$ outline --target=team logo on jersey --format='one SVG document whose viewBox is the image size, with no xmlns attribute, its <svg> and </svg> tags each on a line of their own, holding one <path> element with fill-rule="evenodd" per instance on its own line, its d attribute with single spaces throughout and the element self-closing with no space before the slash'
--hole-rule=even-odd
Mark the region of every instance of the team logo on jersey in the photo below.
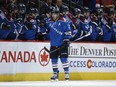
<svg viewBox="0 0 116 87">
<path fill-rule="evenodd" d="M 61 26 L 61 23 L 59 23 L 58 26 Z"/>
<path fill-rule="evenodd" d="M 39 63 L 43 66 L 47 66 L 50 60 L 49 53 L 44 50 L 46 49 L 42 49 L 39 54 L 39 58 L 38 56 L 39 60 Z"/>
</svg>

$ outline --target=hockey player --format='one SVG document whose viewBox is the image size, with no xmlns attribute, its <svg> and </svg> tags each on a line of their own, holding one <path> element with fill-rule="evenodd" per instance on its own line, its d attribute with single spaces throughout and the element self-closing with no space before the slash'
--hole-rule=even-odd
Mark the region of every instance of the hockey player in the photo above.
<svg viewBox="0 0 116 87">
<path fill-rule="evenodd" d="M 101 28 L 103 29 L 103 41 L 108 42 L 111 40 L 112 33 L 111 28 L 111 26 L 109 26 L 108 19 L 108 15 L 106 14 L 104 14 L 101 20 L 102 24 Z"/>
<path fill-rule="evenodd" d="M 97 32 L 98 30 L 98 39 L 97 37 L 98 41 L 103 41 L 103 30 L 101 26 L 103 25 L 101 19 L 103 18 L 104 12 L 102 8 L 97 8 L 96 12 L 96 16 L 97 18 L 96 22 L 98 25 Z"/>
<path fill-rule="evenodd" d="M 26 22 L 25 20 L 24 25 L 22 28 L 21 35 L 20 36 L 22 40 L 35 40 L 38 32 L 38 27 L 37 23 L 36 18 L 38 14 L 38 10 L 35 8 L 30 8 L 30 11 L 26 18 Z"/>
<path fill-rule="evenodd" d="M 16 39 L 17 34 L 16 31 L 15 27 L 16 29 L 16 27 L 14 22 L 16 17 L 16 14 L 15 14 L 17 10 L 17 9 L 16 5 L 12 4 L 9 4 L 7 9 L 5 9 L 2 13 L 3 15 L 1 17 L 1 23 L 0 36 L 1 36 L 0 39 L 6 39 L 4 40 L 8 39 L 6 40 L 12 40 Z"/>
<path fill-rule="evenodd" d="M 80 28 L 82 32 L 83 30 L 83 35 L 89 34 L 87 33 L 90 32 L 90 30 L 92 30 L 90 27 L 90 21 L 88 21 L 84 15 L 81 15 L 80 18 Z M 91 37 L 89 36 L 86 37 L 81 40 L 86 41 L 91 41 Z M 93 31 L 91 31 L 91 32 L 92 32 Z"/>
<path fill-rule="evenodd" d="M 112 7 L 110 10 L 109 8 L 108 15 L 109 18 L 108 19 L 108 25 L 111 27 L 111 31 L 112 35 L 111 40 L 112 42 L 116 42 L 116 24 L 115 11 Z"/>
<path fill-rule="evenodd" d="M 69 10 L 68 6 L 63 6 L 61 11 L 60 12 L 61 17 L 65 20 L 64 21 L 69 23 L 72 22 L 70 18 L 68 17 L 69 11 Z"/>
<path fill-rule="evenodd" d="M 15 23 L 18 34 L 17 39 L 21 39 L 21 35 L 23 34 L 21 34 L 24 22 L 25 18 L 26 7 L 23 3 L 19 3 L 18 6 L 18 10 L 17 17 Z"/>
<path fill-rule="evenodd" d="M 116 42 L 116 24 L 113 24 L 111 28 L 112 32 L 111 42 L 112 40 L 112 42 Z"/>
<path fill-rule="evenodd" d="M 88 7 L 84 7 L 83 12 L 83 13 L 85 17 L 85 22 L 87 23 L 88 22 L 89 24 L 90 20 L 90 11 Z"/>
<path fill-rule="evenodd" d="M 73 31 L 75 28 L 76 30 L 75 25 L 73 25 L 73 23 L 71 19 L 72 19 L 72 16 L 70 12 L 69 13 L 69 9 L 68 6 L 62 6 L 62 9 L 60 11 L 60 18 L 64 20 L 65 22 L 69 23 L 69 24 L 71 28 L 71 32 L 73 33 Z"/>
<path fill-rule="evenodd" d="M 46 24 L 46 28 L 43 29 L 46 29 L 47 28 L 50 34 L 50 42 L 51 48 L 50 46 L 50 51 L 52 51 L 59 48 L 62 48 L 58 50 L 53 52 L 53 53 L 50 54 L 51 61 L 52 63 L 53 73 L 53 77 L 51 77 L 51 80 L 58 80 L 58 76 L 59 72 L 58 67 L 58 58 L 59 56 L 62 63 L 63 68 L 65 73 L 65 80 L 69 80 L 69 69 L 68 56 L 68 52 L 69 40 L 71 36 L 71 30 L 70 26 L 66 21 L 65 23 L 62 19 L 61 20 L 59 16 L 60 16 L 59 10 L 55 8 L 52 12 L 52 20 L 51 20 Z"/>
<path fill-rule="evenodd" d="M 51 21 L 51 12 L 54 11 L 52 10 L 56 8 L 53 6 L 48 6 L 50 7 L 46 8 L 47 9 L 44 15 L 41 16 L 40 14 L 39 18 L 39 22 L 38 23 L 41 28 L 43 26 L 47 23 L 45 22 L 49 22 L 50 19 Z M 43 36 L 43 40 L 50 40 L 50 38 L 49 33 L 45 32 L 43 33 L 39 32 L 39 36 L 41 35 L 42 38 Z M 40 38 L 41 37 L 39 37 L 39 38 Z"/>
<path fill-rule="evenodd" d="M 76 28 L 73 32 L 73 37 L 72 35 L 71 41 L 72 41 L 82 36 L 83 34 L 83 32 L 80 27 L 80 17 L 82 14 L 81 15 L 81 10 L 79 8 L 75 8 L 74 11 L 74 17 L 75 21 L 74 24 Z"/>
<path fill-rule="evenodd" d="M 91 41 L 97 41 L 98 39 L 97 40 L 98 35 L 98 31 L 99 27 L 97 23 L 97 17 L 93 14 L 91 14 L 90 17 L 91 21 L 90 22 L 90 27 L 92 30 L 90 37 L 91 37 Z"/>
<path fill-rule="evenodd" d="M 75 25 L 73 24 L 75 24 L 75 20 L 73 15 L 70 11 L 68 6 L 62 6 L 62 10 L 60 11 L 61 13 L 61 17 L 65 18 L 64 19 L 64 21 L 68 22 L 70 25 L 72 29 L 72 30 L 76 29 Z"/>
</svg>

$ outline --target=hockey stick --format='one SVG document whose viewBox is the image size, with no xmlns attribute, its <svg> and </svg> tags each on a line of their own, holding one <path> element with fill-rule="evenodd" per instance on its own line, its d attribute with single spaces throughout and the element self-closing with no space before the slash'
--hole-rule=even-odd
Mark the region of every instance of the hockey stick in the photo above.
<svg viewBox="0 0 116 87">
<path fill-rule="evenodd" d="M 47 52 L 51 54 L 52 53 L 57 51 L 65 47 L 63 46 L 60 47 L 52 51 L 48 50 L 45 46 L 44 48 Z M 71 42 L 70 43 L 70 44 L 74 42 L 82 39 L 90 35 L 91 33 L 92 32 L 88 32 L 87 34 Z"/>
<path fill-rule="evenodd" d="M 52 53 L 57 51 L 63 48 L 64 48 L 64 46 L 60 46 L 62 47 L 59 47 L 56 49 L 52 51 L 48 50 L 45 46 L 44 48 L 47 52 L 51 54 Z"/>
<path fill-rule="evenodd" d="M 86 37 L 90 36 L 91 32 L 90 30 L 87 34 L 74 40 L 73 42 L 80 40 Z"/>
</svg>

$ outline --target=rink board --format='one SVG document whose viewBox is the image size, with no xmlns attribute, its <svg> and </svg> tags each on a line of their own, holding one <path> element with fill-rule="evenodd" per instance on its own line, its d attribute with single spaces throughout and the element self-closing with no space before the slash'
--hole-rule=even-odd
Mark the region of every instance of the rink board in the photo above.
<svg viewBox="0 0 116 87">
<path fill-rule="evenodd" d="M 49 42 L 30 42 L 32 41 L 24 42 L 20 41 L 16 42 L 10 41 L 2 41 L 4 42 L 0 42 L 0 81 L 48 81 L 49 79 L 52 75 L 52 71 L 51 60 L 49 57 L 50 56 L 49 53 L 44 50 L 44 46 L 48 48 L 49 49 L 50 47 Z M 70 80 L 116 80 L 116 43 L 72 43 L 69 48 L 69 60 Z M 60 71 L 60 75 L 59 79 L 62 80 L 64 79 L 64 75 L 61 62 L 60 63 L 60 59 L 58 65 Z"/>
<path fill-rule="evenodd" d="M 6 81 L 4 82 L 11 81 L 49 81 L 51 76 L 52 76 L 52 73 L 24 73 L 26 74 L 21 73 L 20 74 L 12 75 L 0 75 L 0 81 Z M 86 72 L 80 72 L 78 73 L 70 73 L 70 80 L 116 80 L 116 73 L 109 73 L 103 72 L 105 73 L 92 72 L 86 73 L 88 72 L 84 73 Z M 64 80 L 64 73 L 60 73 L 59 78 L 59 80 Z"/>
</svg>

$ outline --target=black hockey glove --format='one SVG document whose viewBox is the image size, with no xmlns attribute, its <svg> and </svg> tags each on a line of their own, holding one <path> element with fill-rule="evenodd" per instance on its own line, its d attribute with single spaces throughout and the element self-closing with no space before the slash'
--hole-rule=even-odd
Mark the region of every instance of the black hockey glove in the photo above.
<svg viewBox="0 0 116 87">
<path fill-rule="evenodd" d="M 40 20 L 39 25 L 40 28 L 46 26 L 46 21 L 44 20 Z"/>
<path fill-rule="evenodd" d="M 64 44 L 64 48 L 65 48 L 69 47 L 69 39 L 65 39 L 63 40 L 64 42 L 63 46 Z"/>
<path fill-rule="evenodd" d="M 29 29 L 32 29 L 33 28 L 31 23 L 29 23 L 25 26 Z"/>
<path fill-rule="evenodd" d="M 16 23 L 21 23 L 19 24 L 23 23 L 23 19 L 21 18 L 17 18 Z"/>
<path fill-rule="evenodd" d="M 109 33 L 111 31 L 111 27 L 108 25 L 106 25 L 106 27 L 108 30 Z"/>
<path fill-rule="evenodd" d="M 3 24 L 2 27 L 2 29 L 6 29 L 7 30 L 11 29 L 11 26 L 7 24 Z"/>
</svg>

